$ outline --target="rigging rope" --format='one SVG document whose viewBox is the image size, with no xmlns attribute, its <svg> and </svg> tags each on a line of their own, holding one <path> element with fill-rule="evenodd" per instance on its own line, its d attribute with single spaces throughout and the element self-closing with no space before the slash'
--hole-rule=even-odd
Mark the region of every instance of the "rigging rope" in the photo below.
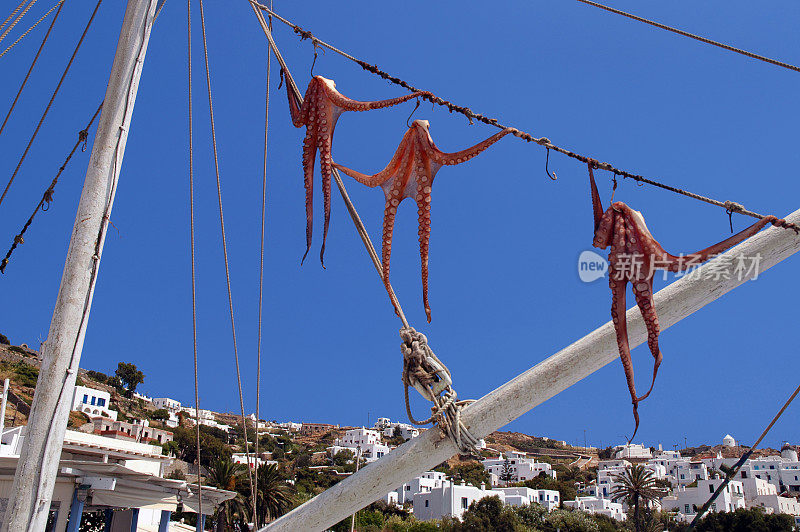
<svg viewBox="0 0 800 532">
<path fill-rule="evenodd" d="M 195 247 L 194 202 L 193 159 L 193 123 L 192 100 L 192 62 L 191 11 L 191 0 L 187 0 L 187 51 L 188 73 L 188 165 L 189 183 L 190 245 L 191 277 L 192 317 L 193 345 L 194 385 L 195 397 L 195 428 L 197 464 L 198 510 L 198 516 L 202 516 L 202 491 L 201 470 L 200 417 L 197 335 L 196 286 Z"/>
<path fill-rule="evenodd" d="M 246 422 L 237 344 L 229 266 L 224 218 L 220 175 L 218 158 L 210 74 L 203 0 L 199 0 L 205 64 L 205 68 L 209 106 L 213 153 L 215 169 L 222 242 L 231 323 L 233 343 L 234 357 L 241 411 L 241 420 L 248 466 L 247 470 L 251 493 L 254 497 L 252 470 L 249 466 L 250 460 L 248 434 Z"/>
<path fill-rule="evenodd" d="M 40 23 L 50 15 L 57 7 L 60 9 L 63 4 L 64 0 L 60 0 L 55 4 L 41 17 L 29 28 L 22 34 L 10 45 L 6 49 L 0 53 L 0 57 L 4 56 L 8 52 L 13 48 L 36 27 Z"/>
<path fill-rule="evenodd" d="M 639 183 L 645 183 L 659 188 L 722 208 L 728 212 L 741 214 L 762 220 L 766 216 L 747 209 L 740 203 L 729 201 L 721 201 L 665 184 L 649 178 L 620 169 L 606 162 L 602 162 L 556 145 L 548 137 L 536 137 L 515 127 L 513 135 L 526 141 L 535 143 L 549 150 L 551 149 L 562 154 L 587 164 L 592 161 L 596 168 L 605 170 L 619 176 L 632 179 Z M 254 9 L 258 8 L 291 27 L 302 40 L 311 39 L 315 47 L 320 46 L 328 49 L 356 63 L 364 69 L 412 92 L 422 91 L 399 78 L 381 70 L 376 66 L 361 60 L 315 37 L 310 31 L 306 30 L 275 13 L 269 8 L 253 0 L 248 0 Z M 469 107 L 460 106 L 436 96 L 422 96 L 422 98 L 440 106 L 447 107 L 450 112 L 457 112 L 468 118 L 471 124 L 475 120 L 502 129 L 510 127 L 500 123 L 497 119 L 487 117 L 481 114 L 473 112 Z M 787 227 L 794 230 L 796 227 Z"/>
<path fill-rule="evenodd" d="M 758 439 L 750 449 L 742 455 L 742 457 L 738 460 L 729 473 L 726 473 L 726 478 L 706 502 L 701 509 L 697 511 L 695 517 L 689 526 L 689 530 L 693 529 L 714 501 L 725 488 L 730 481 L 749 458 L 759 444 L 795 398 L 800 392 L 800 386 L 798 386 L 769 424 L 764 430 Z"/>
<path fill-rule="evenodd" d="M 71 56 L 69 61 L 44 111 L 24 151 L 13 173 L 0 198 L 0 206 L 16 176 L 28 153 L 49 111 L 74 60 L 103 0 L 98 0 L 96 5 Z"/>
<path fill-rule="evenodd" d="M 478 439 L 471 435 L 459 416 L 461 409 L 472 401 L 459 401 L 453 388 L 449 370 L 436 356 L 428 345 L 426 337 L 409 325 L 389 281 L 383 282 L 383 268 L 368 233 L 347 192 L 338 170 L 334 169 L 332 174 L 350 215 L 381 280 L 381 284 L 387 292 L 399 318 L 403 324 L 400 334 L 403 343 L 404 367 L 402 377 L 405 389 L 406 408 L 410 421 L 418 425 L 424 425 L 431 422 L 438 423 L 443 437 L 450 437 L 461 453 L 478 455 L 477 443 Z M 287 84 L 291 89 L 298 103 L 302 106 L 303 98 L 282 56 L 275 43 L 271 32 L 255 2 L 249 0 L 260 24 L 281 67 L 281 71 Z M 414 386 L 425 398 L 434 403 L 433 414 L 430 418 L 422 422 L 416 421 L 411 413 L 408 392 L 408 386 Z"/>
<path fill-rule="evenodd" d="M 2 42 L 7 35 L 24 16 L 28 11 L 38 0 L 31 0 L 29 4 L 25 8 L 13 22 L 6 29 L 0 36 L 0 42 Z"/>
<path fill-rule="evenodd" d="M 267 175 L 268 139 L 271 69 L 271 53 L 268 46 L 267 51 L 267 62 L 265 96 L 265 114 L 263 168 L 261 217 L 260 260 L 259 277 L 258 316 L 257 351 L 256 411 L 255 430 L 255 468 L 256 472 L 254 479 L 253 520 L 257 530 L 259 525 L 257 512 L 258 488 L 259 431 L 260 413 L 261 358 L 262 352 L 262 331 L 264 260 L 266 205 Z M 272 0 L 270 0 L 270 5 L 272 8 Z M 271 28 L 271 18 L 269 24 Z"/>
<path fill-rule="evenodd" d="M 22 0 L 18 6 L 15 9 L 0 26 L 0 30 L 2 30 L 5 26 L 19 11 L 28 0 Z"/>
<path fill-rule="evenodd" d="M 23 81 L 8 111 L 0 128 L 0 134 L 1 134 L 7 123 L 31 74 L 36 63 L 46 43 L 63 7 L 63 1 L 59 6 L 57 11 L 52 20 L 35 55 Z"/>
<path fill-rule="evenodd" d="M 103 104 L 102 101 L 85 128 L 78 133 L 78 139 L 48 187 L 44 192 L 41 199 L 31 215 L 24 225 L 19 234 L 14 237 L 12 245 L 5 256 L 0 263 L 0 273 L 5 273 L 5 269 L 9 262 L 11 256 L 18 245 L 24 243 L 24 235 L 39 211 L 47 211 L 50 204 L 53 200 L 54 189 L 61 174 L 64 170 L 79 146 L 83 144 L 82 152 L 86 150 L 89 129 L 101 111 Z M 46 203 L 47 207 L 44 207 Z"/>
<path fill-rule="evenodd" d="M 694 34 L 647 19 L 601 4 L 588 0 L 576 0 L 579 2 L 602 9 L 609 12 L 616 14 L 665 30 L 708 44 L 758 60 L 797 72 L 800 72 L 800 67 L 773 59 L 741 49 L 722 43 Z"/>
</svg>

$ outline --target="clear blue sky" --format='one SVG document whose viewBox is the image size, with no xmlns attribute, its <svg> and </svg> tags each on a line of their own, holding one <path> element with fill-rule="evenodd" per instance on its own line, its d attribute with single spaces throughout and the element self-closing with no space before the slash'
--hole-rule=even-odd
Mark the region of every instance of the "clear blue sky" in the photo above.
<svg viewBox="0 0 800 532">
<path fill-rule="evenodd" d="M 389 11 L 359 0 L 345 4 L 276 2 L 276 10 L 333 44 L 443 97 L 602 161 L 716 198 L 736 200 L 757 211 L 784 215 L 799 207 L 797 131 L 799 75 L 572 2 L 511 2 L 495 8 L 486 3 L 406 2 Z M 392 280 L 409 316 L 452 370 L 460 397 L 477 398 L 609 320 L 610 292 L 605 281 L 582 284 L 575 273 L 578 253 L 591 248 L 592 222 L 585 166 L 553 153 L 549 162 L 558 182 L 544 175 L 545 150 L 509 136 L 468 164 L 440 170 L 433 192 L 430 288 L 433 322 L 427 326 L 421 300 L 416 213 L 410 200 L 400 210 L 394 235 Z M 404 420 L 397 321 L 339 197 L 334 195 L 325 271 L 316 260 L 321 239 L 321 196 L 317 195 L 314 246 L 303 268 L 305 219 L 300 155 L 303 131 L 292 127 L 275 68 L 272 83 L 266 263 L 262 413 L 268 419 L 363 424 L 381 415 Z M 118 361 L 135 362 L 147 376 L 141 392 L 193 402 L 187 182 L 186 2 L 168 0 L 151 38 L 97 290 L 81 366 L 113 373 Z M 652 444 L 720 442 L 726 432 L 750 444 L 797 384 L 797 258 L 793 258 L 661 334 L 664 361 L 653 395 L 640 406 L 642 422 L 637 438 Z M 246 2 L 207 1 L 206 14 L 239 344 L 248 413 L 255 405 L 256 326 L 266 42 Z M 196 193 L 201 407 L 238 412 L 207 112 L 199 19 L 194 24 Z M 125 3 L 106 1 L 0 214 L 2 254 L 29 214 L 104 93 Z M 2 278 L 0 330 L 16 342 L 35 346 L 46 336 L 88 156 L 79 151 L 62 177 L 51 209 L 38 217 Z M 616 2 L 614 6 L 779 59 L 800 63 L 799 5 L 783 0 L 764 8 L 750 2 Z M 622 366 L 615 362 L 514 422 L 507 429 L 579 442 L 617 444 L 633 427 Z M 724 211 L 659 189 L 621 181 L 615 197 L 642 211 L 653 233 L 670 252 L 690 252 L 726 238 L 730 231 Z M 2 183 L 9 177 L 93 7 L 93 1 L 69 0 L 10 124 L 0 139 Z M 337 161 L 369 174 L 383 167 L 397 147 L 413 102 L 390 109 L 341 117 L 333 151 Z M 367 101 L 405 93 L 330 52 L 320 55 L 314 72 L 333 79 L 344 94 Z M 446 152 L 461 149 L 496 132 L 424 103 L 414 117 L 430 120 L 433 138 Z M 43 34 L 43 25 L 1 60 L 0 112 L 7 109 Z M 312 46 L 278 23 L 274 34 L 301 88 L 308 84 Z M 347 179 L 350 192 L 375 240 L 380 238 L 383 194 Z M 800 439 L 795 404 L 765 441 L 769 446 Z M 634 351 L 639 387 L 644 387 L 653 362 L 645 346 Z M 602 195 L 608 202 L 610 176 L 597 172 Z M 419 417 L 428 409 L 420 400 L 414 403 Z M 751 221 L 735 216 L 739 230 Z"/>
</svg>

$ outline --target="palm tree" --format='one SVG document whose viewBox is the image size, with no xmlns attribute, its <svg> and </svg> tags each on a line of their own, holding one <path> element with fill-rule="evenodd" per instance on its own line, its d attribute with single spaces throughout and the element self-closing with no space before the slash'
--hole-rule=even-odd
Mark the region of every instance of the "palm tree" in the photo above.
<svg viewBox="0 0 800 532">
<path fill-rule="evenodd" d="M 662 489 L 657 486 L 655 477 L 653 472 L 640 464 L 627 468 L 623 473 L 612 476 L 614 480 L 617 484 L 611 492 L 612 500 L 616 502 L 621 500 L 634 508 L 634 525 L 636 532 L 641 532 L 641 525 L 639 517 L 639 503 L 642 501 L 647 504 L 658 499 L 662 494 Z"/>
<path fill-rule="evenodd" d="M 258 468 L 257 473 L 257 484 L 258 488 L 256 502 L 259 521 L 263 520 L 270 521 L 282 515 L 288 510 L 291 505 L 291 494 L 289 485 L 286 484 L 285 479 L 278 470 L 277 466 L 273 464 L 267 464 Z"/>
<path fill-rule="evenodd" d="M 208 479 L 209 483 L 220 488 L 231 491 L 236 491 L 237 482 L 244 467 L 242 464 L 235 463 L 228 457 L 217 457 L 210 465 Z M 220 504 L 215 513 L 216 528 L 217 532 L 223 532 L 228 528 L 235 529 L 236 523 L 247 522 L 248 506 L 242 495 L 238 493 L 235 497 Z"/>
</svg>

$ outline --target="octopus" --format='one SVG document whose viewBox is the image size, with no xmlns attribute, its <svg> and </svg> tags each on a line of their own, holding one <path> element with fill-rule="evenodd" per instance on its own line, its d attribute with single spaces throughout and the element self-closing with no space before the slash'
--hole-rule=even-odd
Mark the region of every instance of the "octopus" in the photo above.
<svg viewBox="0 0 800 532">
<path fill-rule="evenodd" d="M 441 166 L 456 165 L 470 160 L 485 150 L 504 136 L 517 130 L 508 128 L 469 148 L 453 153 L 446 153 L 439 150 L 434 143 L 429 131 L 429 122 L 425 120 L 416 120 L 406 132 L 389 164 L 381 171 L 373 175 L 366 175 L 335 163 L 334 167 L 368 187 L 381 187 L 385 196 L 385 204 L 382 241 L 382 256 L 383 278 L 388 290 L 393 230 L 396 213 L 401 202 L 408 197 L 414 199 L 418 208 L 418 233 L 420 248 L 423 300 L 427 321 L 431 322 L 431 311 L 428 298 L 428 271 L 429 243 L 431 227 L 431 194 L 433 181 Z"/>
<path fill-rule="evenodd" d="M 363 111 L 393 106 L 416 97 L 432 97 L 431 93 L 424 91 L 415 92 L 401 97 L 386 100 L 362 102 L 350 99 L 336 90 L 334 81 L 316 75 L 309 83 L 303 102 L 298 102 L 288 83 L 287 90 L 291 118 L 295 127 L 306 126 L 306 134 L 303 145 L 302 162 L 304 177 L 306 212 L 306 241 L 307 247 L 301 263 L 305 260 L 311 246 L 313 221 L 313 178 L 316 153 L 320 152 L 320 165 L 324 205 L 324 218 L 323 241 L 320 253 L 320 259 L 324 269 L 324 251 L 330 220 L 332 160 L 332 140 L 335 127 L 340 115 L 346 111 Z"/>
<path fill-rule="evenodd" d="M 639 428 L 638 403 L 648 397 L 652 391 L 662 359 L 662 354 L 659 347 L 659 322 L 653 299 L 653 278 L 656 270 L 680 272 L 696 266 L 717 254 L 721 253 L 757 233 L 768 223 L 781 227 L 792 225 L 774 216 L 766 216 L 742 231 L 712 246 L 688 255 L 674 256 L 665 251 L 650 233 L 640 212 L 632 209 L 623 202 L 614 202 L 604 212 L 593 174 L 593 168 L 596 162 L 590 160 L 588 165 L 594 221 L 594 246 L 604 250 L 610 246 L 609 258 L 609 283 L 612 294 L 611 314 L 619 352 L 632 402 L 635 427 L 631 441 Z M 626 291 L 629 281 L 646 326 L 648 347 L 654 359 L 653 375 L 649 390 L 643 396 L 637 396 L 627 330 L 626 311 Z"/>
</svg>

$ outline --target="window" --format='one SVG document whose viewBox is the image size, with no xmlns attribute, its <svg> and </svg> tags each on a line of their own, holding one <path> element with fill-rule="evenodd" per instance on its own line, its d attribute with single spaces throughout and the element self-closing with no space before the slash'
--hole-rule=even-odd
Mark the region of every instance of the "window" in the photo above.
<svg viewBox="0 0 800 532">
<path fill-rule="evenodd" d="M 410 485 L 407 485 L 405 488 L 406 491 L 410 491 L 411 488 Z"/>
<path fill-rule="evenodd" d="M 98 406 L 105 406 L 106 402 L 107 401 L 103 398 L 98 398 L 97 403 Z"/>
<path fill-rule="evenodd" d="M 684 508 L 685 511 L 684 512 L 685 514 L 689 514 L 690 512 L 690 507 L 687 503 Z"/>
<path fill-rule="evenodd" d="M 94 405 L 96 404 L 96 397 L 92 396 L 91 399 L 91 403 L 89 404 Z"/>
<path fill-rule="evenodd" d="M 88 402 L 88 395 L 84 393 L 82 402 L 85 404 L 89 403 Z"/>
<path fill-rule="evenodd" d="M 716 512 L 717 510 L 716 503 L 712 503 L 711 507 L 712 509 L 712 511 Z"/>
<path fill-rule="evenodd" d="M 741 478 L 746 479 L 747 477 L 747 472 L 745 471 L 741 471 Z"/>
<path fill-rule="evenodd" d="M 425 501 L 425 507 L 429 507 L 429 501 L 427 498 Z"/>
<path fill-rule="evenodd" d="M 469 505 L 468 498 L 466 497 L 462 497 L 461 500 L 461 508 L 463 509 L 467 509 Z"/>
<path fill-rule="evenodd" d="M 709 492 L 713 494 L 714 492 L 714 488 L 713 484 L 709 484 Z"/>
<path fill-rule="evenodd" d="M 681 479 L 685 479 L 685 475 L 683 474 L 681 474 L 680 477 Z"/>
</svg>

